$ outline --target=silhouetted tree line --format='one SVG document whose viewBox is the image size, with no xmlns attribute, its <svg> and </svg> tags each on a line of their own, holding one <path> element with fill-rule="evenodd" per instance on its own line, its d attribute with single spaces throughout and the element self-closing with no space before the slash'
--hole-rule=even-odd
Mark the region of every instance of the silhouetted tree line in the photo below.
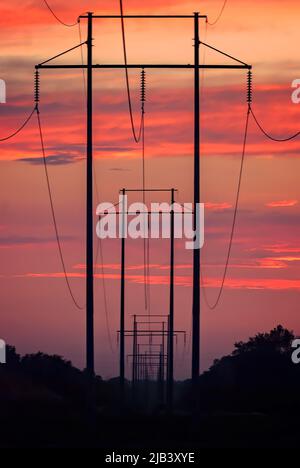
<svg viewBox="0 0 300 468">
<path fill-rule="evenodd" d="M 211 368 L 199 378 L 200 406 L 205 410 L 243 411 L 268 413 L 278 411 L 286 412 L 290 409 L 294 411 L 300 410 L 300 365 L 295 365 L 292 361 L 292 343 L 295 338 L 294 333 L 279 325 L 268 333 L 260 333 L 245 342 L 239 342 L 234 345 L 234 349 L 231 354 L 215 361 Z M 190 389 L 184 391 L 181 400 L 182 405 L 188 407 L 191 401 L 190 394 Z"/>
<path fill-rule="evenodd" d="M 294 333 L 279 325 L 268 333 L 260 333 L 245 342 L 236 343 L 231 354 L 215 361 L 211 368 L 199 377 L 199 391 L 201 395 L 200 401 L 203 410 L 221 409 L 231 411 L 264 411 L 285 408 L 290 404 L 297 408 L 300 404 L 300 365 L 293 364 L 291 359 L 292 351 L 292 342 L 295 338 Z M 17 353 L 15 347 L 7 346 L 7 364 L 0 366 L 0 399 L 31 398 L 64 399 L 71 402 L 84 403 L 86 396 L 86 377 L 85 372 L 78 369 L 70 362 L 57 355 L 51 356 L 40 352 L 36 354 L 29 354 L 22 357 Z M 114 406 L 119 401 L 118 384 L 118 378 L 105 383 L 98 375 L 94 381 L 97 403 L 99 407 Z M 193 404 L 190 381 L 177 383 L 177 402 L 180 408 L 190 409 Z"/>
<path fill-rule="evenodd" d="M 57 355 L 48 355 L 41 352 L 34 354 L 28 354 L 22 357 L 17 353 L 15 347 L 7 346 L 7 363 L 0 366 L 0 401 L 4 399 L 28 399 L 64 400 L 80 404 L 85 404 L 87 380 L 85 372 L 78 369 L 70 362 Z M 94 380 L 95 393 L 98 405 L 108 404 L 112 396 L 112 392 L 108 385 L 104 383 L 100 376 L 96 376 Z"/>
</svg>

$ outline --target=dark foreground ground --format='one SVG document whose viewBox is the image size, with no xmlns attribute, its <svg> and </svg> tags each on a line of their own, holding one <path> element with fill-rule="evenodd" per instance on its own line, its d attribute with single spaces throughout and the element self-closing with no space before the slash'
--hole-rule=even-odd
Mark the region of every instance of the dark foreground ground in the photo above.
<svg viewBox="0 0 300 468">
<path fill-rule="evenodd" d="M 13 403 L 1 409 L 0 448 L 7 448 L 67 448 L 100 448 L 106 451 L 127 449 L 126 451 L 143 449 L 150 450 L 171 450 L 176 451 L 185 449 L 194 451 L 204 448 L 298 448 L 300 440 L 300 429 L 298 421 L 298 415 L 275 414 L 271 416 L 260 414 L 202 414 L 197 417 L 183 414 L 171 416 L 161 415 L 138 415 L 110 416 L 98 415 L 95 422 L 84 414 L 77 413 L 73 410 L 59 405 L 32 404 L 22 405 Z"/>
<path fill-rule="evenodd" d="M 0 448 L 100 448 L 104 454 L 112 450 L 132 452 L 142 450 L 177 451 L 181 450 L 194 451 L 205 448 L 298 448 L 300 444 L 300 365 L 295 365 L 291 359 L 293 333 L 279 326 L 269 333 L 259 334 L 245 342 L 237 343 L 232 354 L 215 362 L 211 369 L 200 376 L 197 386 L 192 388 L 190 381 L 175 383 L 174 400 L 174 410 L 172 414 L 165 412 L 163 385 L 157 382 L 141 382 L 133 394 L 131 384 L 126 382 L 125 405 L 120 397 L 120 388 L 118 380 L 104 381 L 99 376 L 90 381 L 85 373 L 58 356 L 51 356 L 40 353 L 20 357 L 13 347 L 7 347 L 7 363 L 0 366 Z"/>
</svg>

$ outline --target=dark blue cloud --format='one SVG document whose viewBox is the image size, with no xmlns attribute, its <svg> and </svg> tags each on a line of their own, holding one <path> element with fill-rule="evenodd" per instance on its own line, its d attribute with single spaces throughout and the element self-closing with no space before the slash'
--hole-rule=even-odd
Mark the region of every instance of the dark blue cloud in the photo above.
<svg viewBox="0 0 300 468">
<path fill-rule="evenodd" d="M 50 155 L 46 157 L 47 164 L 50 165 L 54 166 L 67 165 L 75 163 L 80 161 L 85 158 L 77 155 L 71 155 L 67 153 L 66 154 Z M 28 158 L 25 158 L 19 159 L 16 161 L 26 163 L 32 165 L 43 165 L 44 161 L 42 157 L 32 157 Z"/>
</svg>

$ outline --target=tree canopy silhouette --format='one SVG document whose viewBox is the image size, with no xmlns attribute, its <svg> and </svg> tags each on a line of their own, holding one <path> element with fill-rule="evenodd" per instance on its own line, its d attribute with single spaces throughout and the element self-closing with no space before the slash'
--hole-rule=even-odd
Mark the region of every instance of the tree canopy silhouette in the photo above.
<svg viewBox="0 0 300 468">
<path fill-rule="evenodd" d="M 255 337 L 251 338 L 246 342 L 239 342 L 235 344 L 235 349 L 232 354 L 235 355 L 240 355 L 244 353 L 251 352 L 258 352 L 262 354 L 270 352 L 277 352 L 283 354 L 287 353 L 290 354 L 291 350 L 291 344 L 295 337 L 293 332 L 286 329 L 285 330 L 281 324 L 276 327 L 268 333 L 258 333 Z"/>
<path fill-rule="evenodd" d="M 231 354 L 216 360 L 209 370 L 199 378 L 199 390 L 201 394 L 201 400 L 203 407 L 233 411 L 260 411 L 264 412 L 285 407 L 290 404 L 295 408 L 299 407 L 300 375 L 300 366 L 293 364 L 291 358 L 293 350 L 291 345 L 295 337 L 294 333 L 280 325 L 267 333 L 259 333 L 245 341 L 236 343 Z M 187 394 L 183 399 L 188 402 Z"/>
</svg>

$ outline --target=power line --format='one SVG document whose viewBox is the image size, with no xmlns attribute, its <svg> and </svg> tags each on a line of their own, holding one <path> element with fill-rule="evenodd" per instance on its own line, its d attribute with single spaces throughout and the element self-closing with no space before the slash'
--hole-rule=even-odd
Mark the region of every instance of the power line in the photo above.
<svg viewBox="0 0 300 468">
<path fill-rule="evenodd" d="M 100 255 L 101 267 L 102 279 L 103 293 L 105 312 L 107 331 L 108 338 L 111 351 L 115 354 L 115 350 L 113 346 L 111 331 L 110 326 L 109 312 L 106 285 L 105 279 L 104 260 L 103 250 L 102 239 L 99 239 L 99 247 Z"/>
<path fill-rule="evenodd" d="M 143 198 L 143 202 L 145 205 L 145 114 L 144 108 L 145 96 L 145 71 L 142 69 L 141 84 L 141 101 L 142 103 L 140 124 L 138 132 L 136 132 L 133 115 L 129 77 L 127 65 L 128 64 L 127 57 L 126 38 L 124 16 L 123 1 L 120 0 L 120 11 L 121 19 L 122 37 L 124 60 L 126 66 L 125 71 L 127 93 L 128 103 L 132 132 L 135 142 L 138 143 L 142 140 L 142 176 Z M 148 284 L 149 268 L 147 262 L 149 258 L 149 243 L 144 238 L 144 283 L 145 305 L 145 309 L 148 310 L 148 302 L 149 288 Z"/>
<path fill-rule="evenodd" d="M 83 79 L 84 93 L 85 99 L 87 99 L 86 78 L 84 65 L 83 48 L 82 34 L 81 27 L 81 23 L 79 19 L 78 24 L 79 41 L 81 45 L 80 50 L 82 66 L 82 75 Z"/>
<path fill-rule="evenodd" d="M 226 5 L 228 0 L 225 0 L 221 9 L 218 15 L 214 21 L 212 22 L 207 21 L 210 26 L 213 26 L 217 24 L 221 18 L 225 9 Z"/>
<path fill-rule="evenodd" d="M 205 288 L 203 288 L 203 296 L 207 306 L 213 311 L 218 305 L 220 301 L 223 291 L 228 270 L 232 247 L 235 228 L 239 202 L 241 185 L 246 150 L 247 136 L 248 136 L 249 118 L 251 113 L 258 127 L 265 136 L 273 141 L 278 142 L 285 142 L 290 141 L 294 139 L 300 135 L 300 131 L 286 138 L 276 138 L 267 133 L 259 122 L 254 113 L 250 102 L 248 107 L 245 130 L 241 163 L 236 200 L 235 204 L 233 220 L 228 250 L 223 274 L 220 288 L 217 297 L 216 301 L 212 304 L 209 302 Z M 201 272 L 201 279 L 205 287 L 205 284 L 202 271 Z"/>
<path fill-rule="evenodd" d="M 99 253 L 100 255 L 101 269 L 102 283 L 103 293 L 104 305 L 105 313 L 106 325 L 106 329 L 110 348 L 113 354 L 115 351 L 113 344 L 111 332 L 110 328 L 110 324 L 108 308 L 108 303 L 106 286 L 105 277 L 104 262 L 104 258 L 102 244 L 102 239 L 99 238 L 97 244 L 96 262 L 96 266 L 98 263 Z"/>
<path fill-rule="evenodd" d="M 121 17 L 122 39 L 123 46 L 124 62 L 126 66 L 125 71 L 126 84 L 127 92 L 128 103 L 132 132 L 135 142 L 139 143 L 142 138 L 142 175 L 143 197 L 143 201 L 145 205 L 145 120 L 144 113 L 145 85 L 145 73 L 143 69 L 142 74 L 142 102 L 141 117 L 140 124 L 138 132 L 136 132 L 133 115 L 133 111 L 131 97 L 128 68 L 126 40 L 124 14 L 123 2 L 124 1 L 120 0 L 120 13 Z M 147 266 L 147 260 L 149 260 L 149 243 L 144 238 L 144 281 L 145 303 L 145 309 L 148 309 L 148 297 L 150 288 L 147 284 L 147 280 L 149 275 L 149 266 Z"/>
<path fill-rule="evenodd" d="M 128 68 L 127 67 L 128 64 L 127 57 L 126 39 L 125 28 L 124 18 L 123 1 L 121 0 L 120 1 L 121 26 L 122 28 L 122 37 L 123 49 L 125 68 L 125 73 L 127 93 L 129 110 L 130 116 L 131 126 L 134 139 L 136 143 L 139 143 L 141 139 L 142 133 L 143 117 L 143 113 L 141 113 L 141 117 L 140 124 L 138 132 L 136 132 L 133 115 L 133 111 L 131 97 Z"/>
<path fill-rule="evenodd" d="M 55 213 L 53 200 L 51 190 L 50 182 L 47 165 L 42 129 L 40 116 L 40 112 L 37 103 L 32 111 L 25 121 L 17 131 L 6 137 L 0 139 L 1 142 L 8 140 L 12 138 L 22 131 L 31 119 L 35 112 L 37 112 L 38 123 L 41 145 L 42 152 L 45 171 L 50 202 L 53 221 L 55 232 L 60 258 L 62 265 L 67 286 L 72 299 L 76 307 L 81 310 L 85 308 L 79 305 L 75 298 L 70 285 L 67 273 L 64 259 L 60 240 L 56 218 Z"/>
<path fill-rule="evenodd" d="M 45 171 L 48 192 L 50 204 L 53 223 L 59 254 L 62 266 L 67 287 L 74 304 L 78 309 L 83 310 L 86 306 L 80 306 L 75 297 L 72 290 L 67 273 L 66 266 L 63 254 L 61 242 L 58 229 L 53 200 L 49 175 L 48 171 L 46 154 L 45 150 L 44 141 L 40 116 L 40 110 L 36 104 L 35 110 L 37 111 L 37 116 L 41 147 L 42 151 L 44 167 Z"/>
<path fill-rule="evenodd" d="M 100 253 L 101 270 L 103 295 L 105 315 L 106 325 L 106 330 L 110 348 L 113 353 L 115 352 L 113 345 L 112 337 L 111 333 L 109 316 L 108 305 L 106 285 L 105 279 L 104 260 L 103 252 L 102 239 L 98 237 L 96 257 L 95 262 L 97 266 L 98 262 L 99 255 Z M 95 185 L 96 193 L 98 201 L 100 200 L 98 184 L 96 175 L 95 166 L 93 163 L 93 170 Z M 118 202 L 113 206 L 118 206 L 120 202 Z"/>
<path fill-rule="evenodd" d="M 147 229 L 148 237 L 143 239 L 144 257 L 144 285 L 145 305 L 145 309 L 150 313 L 150 285 L 149 281 L 150 273 L 150 250 L 149 231 L 150 227 L 149 216 L 145 222 Z M 144 104 L 143 102 L 142 113 L 143 118 L 142 121 L 142 178 L 143 198 L 143 202 L 146 206 L 146 182 L 145 159 L 145 153 L 146 149 L 145 142 L 145 117 Z M 144 93 L 144 91 L 141 92 Z"/>
<path fill-rule="evenodd" d="M 103 295 L 105 315 L 106 330 L 110 349 L 111 349 L 112 353 L 115 353 L 115 350 L 113 346 L 113 342 L 112 337 L 109 316 L 108 303 L 106 285 L 105 277 L 104 262 L 103 248 L 102 243 L 102 239 L 98 238 L 96 255 L 95 260 L 96 266 L 98 263 L 99 254 L 100 254 L 101 270 Z M 98 183 L 95 170 L 95 166 L 93 163 L 93 173 L 95 185 L 96 194 L 98 201 L 100 200 Z M 113 206 L 115 207 L 119 205 L 119 201 Z"/>
<path fill-rule="evenodd" d="M 205 76 L 205 68 L 202 68 L 201 71 L 200 90 L 200 98 L 202 102 L 204 92 Z M 207 24 L 208 26 L 208 22 L 206 20 L 205 25 L 204 41 L 206 44 L 207 39 L 208 29 Z M 203 57 L 202 62 L 204 66 L 206 63 L 206 55 L 207 49 L 208 48 L 204 47 L 203 52 Z"/>
<path fill-rule="evenodd" d="M 67 273 L 61 245 L 55 213 L 53 199 L 51 191 L 50 181 L 48 171 L 42 129 L 40 116 L 40 112 L 37 103 L 32 111 L 20 128 L 12 134 L 4 138 L 0 139 L 1 142 L 6 141 L 12 138 L 22 131 L 29 122 L 33 116 L 35 112 L 37 112 L 38 124 L 44 165 L 47 183 L 48 190 L 51 209 L 52 216 L 55 232 L 59 253 L 60 258 L 62 265 L 67 286 L 72 299 L 75 305 L 78 309 L 82 310 L 85 308 L 80 306 L 76 300 L 71 288 L 71 287 Z"/>
<path fill-rule="evenodd" d="M 148 278 L 149 268 L 147 268 L 148 252 L 149 242 L 144 236 L 143 242 L 144 264 L 144 289 L 145 309 L 148 310 Z M 145 181 L 145 120 L 144 111 L 143 109 L 142 118 L 142 177 L 143 199 L 143 203 L 145 206 L 146 202 Z M 147 228 L 148 232 L 148 240 L 149 238 L 149 219 L 146 220 L 145 214 L 144 216 L 144 228 L 148 227 Z"/>
<path fill-rule="evenodd" d="M 229 244 L 227 253 L 225 265 L 220 288 L 215 302 L 211 304 L 208 299 L 205 287 L 205 283 L 201 269 L 201 278 L 204 286 L 203 291 L 203 295 L 205 302 L 209 309 L 214 310 L 218 305 L 222 296 L 223 292 L 229 264 L 233 242 L 237 216 L 240 196 L 241 186 L 246 150 L 247 138 L 248 134 L 249 120 L 251 109 L 250 103 L 248 106 L 244 135 L 242 154 L 239 174 L 237 191 L 232 225 L 230 236 Z"/>
<path fill-rule="evenodd" d="M 18 134 L 24 129 L 31 119 L 36 110 L 36 106 L 35 106 L 28 117 L 26 119 L 24 123 L 13 133 L 6 137 L 0 139 L 0 142 L 3 142 L 8 140 L 12 138 Z"/>
<path fill-rule="evenodd" d="M 76 300 L 72 291 L 69 281 L 65 265 L 58 229 L 55 213 L 49 177 L 45 152 L 44 141 L 42 131 L 39 108 L 38 108 L 37 103 L 34 108 L 30 114 L 20 128 L 12 134 L 7 137 L 0 139 L 1 142 L 5 141 L 12 138 L 22 131 L 29 122 L 36 111 L 37 113 L 39 131 L 45 171 L 50 202 L 53 221 L 57 243 L 60 257 L 62 265 L 67 286 L 72 299 L 76 307 L 81 310 L 85 307 L 81 307 Z"/>
<path fill-rule="evenodd" d="M 78 21 L 78 20 L 74 23 L 70 24 L 63 22 L 56 14 L 47 1 L 48 0 L 43 0 L 45 4 L 51 13 L 57 21 L 61 24 L 66 27 L 73 27 L 77 25 Z"/>
<path fill-rule="evenodd" d="M 258 127 L 265 136 L 269 139 L 276 142 L 285 142 L 290 141 L 296 138 L 300 135 L 300 131 L 288 137 L 284 138 L 278 138 L 274 137 L 265 131 L 264 129 L 258 120 L 256 116 L 253 111 L 252 107 L 250 105 L 250 111 L 252 115 L 254 120 Z"/>
<path fill-rule="evenodd" d="M 144 68 L 141 73 L 141 95 L 142 129 L 142 178 L 143 200 L 144 206 L 146 203 L 146 177 L 145 154 L 146 150 L 145 141 L 145 112 L 146 90 L 146 73 Z M 147 217 L 146 225 L 148 234 L 147 239 L 145 237 L 143 242 L 144 252 L 144 283 L 145 305 L 145 309 L 147 310 L 150 318 L 150 289 L 149 278 L 150 274 L 149 271 L 150 267 L 149 265 L 150 259 L 149 228 L 150 226 L 149 221 L 149 217 Z"/>
</svg>

